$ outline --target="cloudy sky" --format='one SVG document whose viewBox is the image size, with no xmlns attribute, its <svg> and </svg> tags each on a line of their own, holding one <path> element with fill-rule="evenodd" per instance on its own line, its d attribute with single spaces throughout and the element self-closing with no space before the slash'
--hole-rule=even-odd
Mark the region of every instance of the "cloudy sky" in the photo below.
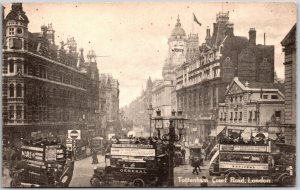
<svg viewBox="0 0 300 190">
<path fill-rule="evenodd" d="M 193 11 L 203 26 L 194 25 L 194 33 L 199 33 L 200 43 L 204 42 L 205 32 L 208 25 L 211 29 L 217 13 L 222 10 L 222 3 L 186 3 L 182 2 L 174 3 L 133 3 L 135 2 L 127 3 L 23 3 L 23 8 L 30 20 L 29 27 L 29 32 L 39 32 L 41 25 L 51 23 L 56 32 L 56 43 L 71 37 L 75 37 L 79 48 L 82 47 L 86 52 L 92 48 L 100 56 L 109 56 L 107 57 L 99 57 L 97 60 L 100 73 L 111 73 L 113 77 L 118 79 L 120 84 L 120 105 L 124 106 L 128 104 L 138 96 L 139 96 L 149 76 L 153 79 L 161 79 L 162 67 L 167 54 L 168 46 L 167 41 L 176 22 L 177 16 L 179 14 L 182 26 L 185 30 L 187 34 L 191 33 L 193 21 L 192 18 Z M 292 3 L 255 3 L 223 3 L 223 11 L 229 11 L 230 21 L 234 23 L 234 34 L 240 36 L 248 36 L 249 28 L 256 28 L 257 34 L 257 43 L 263 44 L 263 34 L 266 33 L 266 45 L 275 45 L 275 65 L 277 74 L 280 78 L 284 78 L 283 54 L 280 42 L 296 22 L 296 4 Z M 6 15 L 9 11 L 12 4 L 4 4 Z"/>
</svg>

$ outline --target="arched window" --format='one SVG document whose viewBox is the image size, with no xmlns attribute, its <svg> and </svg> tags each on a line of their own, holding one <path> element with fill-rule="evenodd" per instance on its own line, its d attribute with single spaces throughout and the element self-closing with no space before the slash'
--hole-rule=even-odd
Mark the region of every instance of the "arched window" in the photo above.
<svg viewBox="0 0 300 190">
<path fill-rule="evenodd" d="M 9 95 L 10 97 L 14 97 L 14 84 L 10 84 L 9 89 Z"/>
<path fill-rule="evenodd" d="M 14 64 L 13 60 L 9 60 L 9 71 L 10 73 L 14 73 Z"/>
<path fill-rule="evenodd" d="M 17 89 L 16 93 L 17 97 L 22 97 L 22 85 L 21 84 L 17 84 Z"/>
</svg>

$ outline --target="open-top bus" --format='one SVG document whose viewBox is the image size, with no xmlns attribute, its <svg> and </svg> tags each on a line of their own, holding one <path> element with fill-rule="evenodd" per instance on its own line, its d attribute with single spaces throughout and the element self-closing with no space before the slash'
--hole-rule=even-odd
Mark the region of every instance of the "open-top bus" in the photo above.
<svg viewBox="0 0 300 190">
<path fill-rule="evenodd" d="M 229 183 L 231 179 L 238 179 L 242 177 L 261 177 L 262 179 L 269 180 L 268 183 L 274 183 L 284 185 L 292 185 L 294 177 L 293 176 L 294 174 L 290 165 L 285 164 L 280 161 L 282 154 L 277 150 L 276 146 L 270 141 L 266 144 L 255 145 L 253 144 L 219 144 L 219 149 L 213 156 L 210 161 L 209 170 L 210 175 L 224 175 Z"/>
<path fill-rule="evenodd" d="M 105 156 L 106 167 L 99 167 L 95 168 L 93 176 L 90 181 L 92 186 L 96 187 L 103 186 L 109 186 L 109 183 L 115 180 L 125 182 L 135 187 L 155 187 L 162 184 L 166 179 L 168 170 L 167 159 L 167 155 L 163 154 L 159 155 L 156 147 L 156 143 L 151 143 L 148 141 L 141 143 L 134 142 L 128 139 L 121 139 L 116 142 L 112 142 L 110 150 Z"/>
<path fill-rule="evenodd" d="M 21 148 L 21 161 L 17 164 L 13 170 L 12 174 L 13 178 L 11 181 L 11 187 L 68 187 L 73 175 L 74 161 L 73 153 L 67 150 L 65 146 L 59 143 L 46 141 L 39 141 L 41 142 L 30 143 L 24 144 Z"/>
</svg>

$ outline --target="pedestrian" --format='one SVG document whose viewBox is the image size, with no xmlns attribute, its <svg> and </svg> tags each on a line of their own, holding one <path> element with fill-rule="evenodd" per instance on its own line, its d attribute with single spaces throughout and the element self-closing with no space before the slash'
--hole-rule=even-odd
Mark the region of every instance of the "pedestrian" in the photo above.
<svg viewBox="0 0 300 190">
<path fill-rule="evenodd" d="M 185 164 L 185 156 L 186 152 L 184 148 L 182 148 L 181 151 L 183 160 L 183 164 Z"/>
<path fill-rule="evenodd" d="M 92 164 L 98 164 L 97 151 L 95 150 L 91 150 L 93 151 L 92 160 Z"/>
<path fill-rule="evenodd" d="M 195 174 L 195 172 L 198 176 L 199 175 L 198 170 L 199 167 L 200 171 L 201 173 L 201 170 L 199 165 L 200 161 L 199 163 L 199 158 L 197 157 L 195 157 L 192 161 L 193 172 L 191 173 Z"/>
</svg>

